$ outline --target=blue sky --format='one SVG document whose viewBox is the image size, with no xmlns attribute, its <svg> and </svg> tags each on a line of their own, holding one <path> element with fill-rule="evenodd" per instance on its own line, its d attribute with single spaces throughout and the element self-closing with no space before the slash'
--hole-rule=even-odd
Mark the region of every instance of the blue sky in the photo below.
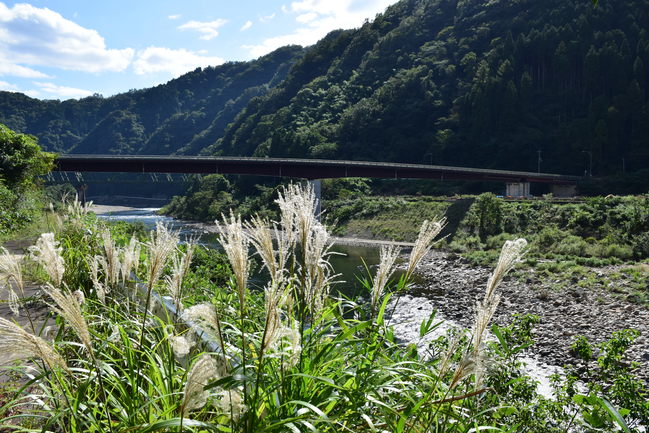
<svg viewBox="0 0 649 433">
<path fill-rule="evenodd" d="M 129 0 L 33 0 L 28 3 L 0 1 L 0 90 L 16 91 L 41 99 L 64 99 L 85 97 L 97 93 L 107 96 L 133 89 L 148 87 L 165 82 L 199 66 L 218 65 L 224 62 L 254 59 L 286 44 L 311 45 L 333 29 L 358 27 L 398 0 Z"/>
</svg>

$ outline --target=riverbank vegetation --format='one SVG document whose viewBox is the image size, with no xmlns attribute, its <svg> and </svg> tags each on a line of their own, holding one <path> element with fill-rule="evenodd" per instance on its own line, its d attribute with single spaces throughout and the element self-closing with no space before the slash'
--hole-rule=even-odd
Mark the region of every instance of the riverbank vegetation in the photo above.
<svg viewBox="0 0 649 433">
<path fill-rule="evenodd" d="M 8 234 L 23 229 L 42 215 L 41 211 L 45 206 L 45 200 L 39 177 L 49 172 L 52 166 L 54 155 L 41 151 L 34 137 L 24 134 L 18 134 L 0 123 L 0 177 L 0 238 Z"/>
<path fill-rule="evenodd" d="M 498 284 L 522 258 L 528 244 L 523 239 L 507 240 L 475 312 L 475 322 L 470 331 L 457 331 L 437 337 L 426 347 L 396 340 L 391 328 L 391 310 L 409 283 L 409 277 L 443 228 L 443 221 L 423 223 L 406 264 L 398 265 L 398 248 L 382 248 L 380 265 L 365 276 L 366 298 L 339 299 L 329 291 L 334 276 L 328 261 L 330 238 L 326 227 L 314 218 L 313 191 L 289 185 L 276 200 L 280 214 L 274 223 L 261 217 L 245 221 L 231 214 L 218 220 L 218 228 L 227 263 L 202 251 L 190 242 L 179 248 L 178 235 L 161 226 L 149 234 L 133 233 L 122 225 L 107 227 L 76 203 L 70 207 L 63 226 L 41 236 L 26 259 L 41 269 L 44 299 L 53 306 L 57 323 L 46 330 L 36 326 L 23 330 L 9 320 L 0 319 L 0 348 L 20 386 L 8 394 L 0 413 L 2 427 L 10 431 L 106 432 L 111 431 L 327 431 L 466 432 L 480 430 L 546 432 L 613 430 L 635 431 L 649 419 L 646 393 L 624 360 L 624 352 L 634 337 L 632 330 L 618 335 L 595 354 L 585 340 L 574 348 L 581 357 L 602 359 L 584 390 L 577 387 L 572 376 L 555 378 L 555 399 L 537 395 L 533 382 L 521 372 L 519 354 L 531 343 L 533 318 L 520 318 L 507 327 L 492 327 L 489 321 L 499 303 Z M 13 308 L 20 314 L 30 314 L 30 306 L 20 301 L 23 262 L 3 253 L 2 281 L 17 291 Z M 251 254 L 258 258 L 268 278 L 261 288 L 249 282 Z M 441 325 L 434 314 L 420 325 L 422 339 Z M 395 281 L 392 277 L 397 266 L 406 267 L 405 276 Z M 206 290 L 200 297 L 191 292 L 197 285 Z M 490 328 L 497 340 L 486 339 Z"/>
<path fill-rule="evenodd" d="M 647 189 L 649 154 L 646 147 L 649 75 L 649 11 L 645 1 L 602 2 L 596 7 L 584 0 L 520 1 L 513 4 L 502 1 L 401 0 L 356 29 L 334 31 L 310 47 L 287 46 L 256 60 L 197 69 L 163 85 L 107 97 L 95 95 L 75 101 L 38 100 L 16 92 L 0 92 L 0 120 L 18 131 L 35 134 L 47 150 L 78 153 L 224 155 L 375 160 L 534 171 L 555 172 L 566 174 L 627 177 L 624 182 L 611 183 L 605 193 L 636 193 Z"/>
</svg>

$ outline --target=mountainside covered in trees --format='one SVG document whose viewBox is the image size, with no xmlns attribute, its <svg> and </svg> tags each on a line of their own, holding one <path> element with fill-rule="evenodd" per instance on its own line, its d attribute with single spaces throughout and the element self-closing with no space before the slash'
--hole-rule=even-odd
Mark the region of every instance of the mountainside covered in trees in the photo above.
<svg viewBox="0 0 649 433">
<path fill-rule="evenodd" d="M 649 122 L 647 99 L 649 56 L 649 3 L 645 1 L 601 2 L 597 8 L 584 1 L 547 1 L 403 0 L 357 31 L 334 33 L 309 50 L 304 58 L 294 66 L 286 81 L 263 98 L 254 99 L 216 147 L 224 152 L 276 156 L 302 156 L 389 160 L 529 170 L 536 170 L 539 149 L 542 153 L 542 170 L 583 174 L 592 153 L 594 174 L 611 174 L 626 169 L 646 167 L 649 160 Z"/>
<path fill-rule="evenodd" d="M 252 98 L 263 94 L 283 80 L 291 66 L 303 53 L 302 47 L 292 46 L 282 48 L 255 61 L 228 63 L 217 67 L 199 68 L 165 84 L 142 90 L 134 90 L 108 98 L 98 95 L 78 100 L 44 101 L 30 98 L 20 93 L 0 92 L 0 122 L 15 130 L 36 135 L 41 146 L 50 151 L 99 154 L 146 154 L 195 153 L 222 136 L 225 128 Z"/>
<path fill-rule="evenodd" d="M 291 47 L 254 62 L 233 64 L 190 73 L 168 84 L 105 99 L 91 98 L 60 103 L 38 101 L 5 93 L 0 96 L 0 121 L 19 131 L 36 134 L 47 149 L 95 153 L 192 153 L 385 160 L 473 166 L 506 169 L 536 170 L 540 150 L 543 171 L 583 174 L 592 159 L 594 175 L 614 174 L 649 167 L 649 34 L 649 1 L 600 2 L 596 8 L 586 0 L 403 0 L 357 30 L 335 31 L 303 53 Z M 259 67 L 267 64 L 263 77 L 235 86 L 233 76 Z M 216 104 L 206 95 L 228 93 Z M 210 87 L 198 77 L 214 74 Z M 178 85 L 191 80 L 191 91 Z M 228 92 L 218 83 L 229 83 Z"/>
</svg>

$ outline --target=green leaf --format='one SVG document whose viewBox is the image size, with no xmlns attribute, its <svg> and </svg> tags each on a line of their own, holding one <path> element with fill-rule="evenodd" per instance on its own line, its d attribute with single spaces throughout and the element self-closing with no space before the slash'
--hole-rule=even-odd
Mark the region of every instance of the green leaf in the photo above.
<svg viewBox="0 0 649 433">
<path fill-rule="evenodd" d="M 168 428 L 184 426 L 182 427 L 199 427 L 214 431 L 218 430 L 218 426 L 214 424 L 210 424 L 190 419 L 174 418 L 171 419 L 158 421 L 152 424 L 134 427 L 126 431 L 136 431 L 139 433 L 146 433 L 160 431 L 167 431 Z"/>
<path fill-rule="evenodd" d="M 597 399 L 600 401 L 602 407 L 611 415 L 616 423 L 621 427 L 623 431 L 627 433 L 631 433 L 629 428 L 621 414 L 618 411 L 608 400 L 602 397 Z"/>
</svg>

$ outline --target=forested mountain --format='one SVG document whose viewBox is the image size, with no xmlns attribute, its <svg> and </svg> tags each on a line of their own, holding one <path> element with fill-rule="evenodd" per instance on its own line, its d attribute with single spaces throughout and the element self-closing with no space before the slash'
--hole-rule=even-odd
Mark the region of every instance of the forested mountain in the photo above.
<svg viewBox="0 0 649 433">
<path fill-rule="evenodd" d="M 528 170 L 535 170 L 540 149 L 545 170 L 583 175 L 591 152 L 594 174 L 607 174 L 649 166 L 649 112 L 647 104 L 649 77 L 649 1 L 600 2 L 598 8 L 584 0 L 489 0 L 403 0 L 358 30 L 333 33 L 315 46 L 296 64 L 284 83 L 262 98 L 254 99 L 219 143 L 223 153 L 389 160 Z"/>
<path fill-rule="evenodd" d="M 20 93 L 0 92 L 0 122 L 15 130 L 36 135 L 41 146 L 48 150 L 62 152 L 102 154 L 131 154 L 135 153 L 148 154 L 194 153 L 221 137 L 226 126 L 253 97 L 262 95 L 283 80 L 291 66 L 303 53 L 302 47 L 293 46 L 282 48 L 255 61 L 228 63 L 217 67 L 199 68 L 165 84 L 142 90 L 134 90 L 108 98 L 98 95 L 78 100 L 44 101 L 30 98 Z"/>
<path fill-rule="evenodd" d="M 38 101 L 13 93 L 0 94 L 0 121 L 17 130 L 36 134 L 48 150 L 101 153 L 197 153 L 381 160 L 434 163 L 507 169 L 536 170 L 540 150 L 543 171 L 583 174 L 592 156 L 593 174 L 603 175 L 649 167 L 649 3 L 645 0 L 605 1 L 596 6 L 585 0 L 402 0 L 358 29 L 333 32 L 308 49 L 286 48 L 251 63 L 235 63 L 193 72 L 162 86 L 103 99 L 93 98 L 64 102 Z"/>
</svg>

